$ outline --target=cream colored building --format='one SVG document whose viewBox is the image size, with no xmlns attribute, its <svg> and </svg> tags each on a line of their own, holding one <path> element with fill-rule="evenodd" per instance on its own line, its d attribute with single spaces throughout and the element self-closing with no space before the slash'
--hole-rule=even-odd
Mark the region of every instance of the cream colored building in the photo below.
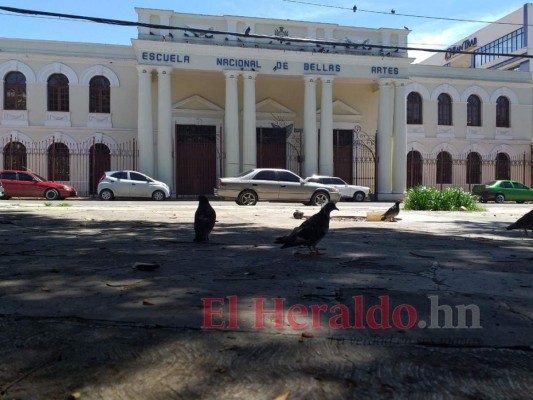
<svg viewBox="0 0 533 400">
<path fill-rule="evenodd" d="M 408 30 L 358 28 L 298 21 L 182 14 L 164 10 L 136 9 L 142 26 L 131 46 L 0 39 L 0 75 L 5 82 L 9 72 L 18 71 L 25 76 L 27 97 L 26 110 L 6 109 L 1 102 L 0 142 L 5 148 L 0 155 L 3 168 L 14 157 L 6 152 L 5 143 L 23 142 L 28 150 L 26 166 L 43 175 L 50 174 L 50 143 L 63 142 L 69 149 L 69 181 L 83 193 L 93 190 L 103 162 L 107 169 L 132 168 L 169 183 L 177 196 L 211 192 L 219 176 L 231 176 L 257 166 L 289 168 L 305 177 L 316 173 L 342 176 L 349 181 L 369 185 L 381 201 L 402 198 L 413 168 L 407 153 L 417 151 L 426 164 L 420 170 L 423 184 L 438 184 L 428 162 L 444 150 L 455 160 L 472 150 L 488 160 L 492 154 L 504 152 L 511 157 L 531 152 L 533 124 L 533 82 L 531 73 L 459 69 L 413 64 L 404 49 L 408 44 Z M 50 111 L 49 78 L 58 74 L 67 76 L 70 100 L 68 111 Z M 109 84 L 110 108 L 107 112 L 91 112 L 93 78 L 104 76 Z M 438 99 L 441 92 L 450 96 L 453 121 L 448 125 L 438 125 Z M 467 125 L 467 104 L 472 94 L 481 100 L 481 125 Z M 502 95 L 509 100 L 509 127 L 496 127 L 496 102 Z M 412 124 L 406 100 L 411 92 L 419 94 L 418 118 Z M 455 161 L 450 184 L 465 186 L 466 171 Z M 487 161 L 482 172 L 483 180 L 489 179 L 493 169 Z"/>
</svg>

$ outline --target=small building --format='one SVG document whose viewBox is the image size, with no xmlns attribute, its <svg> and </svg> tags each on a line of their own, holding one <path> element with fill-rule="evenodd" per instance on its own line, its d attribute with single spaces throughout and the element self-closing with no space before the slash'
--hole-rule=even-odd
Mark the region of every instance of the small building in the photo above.
<svg viewBox="0 0 533 400">
<path fill-rule="evenodd" d="M 0 39 L 0 74 L 1 78 L 0 163 L 4 168 L 29 168 L 42 175 L 74 185 L 81 194 L 94 194 L 99 176 L 107 169 L 134 168 L 169 184 L 175 197 L 212 193 L 218 177 L 233 176 L 255 167 L 287 168 L 304 177 L 315 174 L 340 176 L 347 181 L 371 187 L 374 198 L 387 201 L 402 198 L 407 188 L 416 184 L 464 187 L 505 175 L 531 184 L 531 146 L 533 134 L 533 82 L 531 72 L 457 68 L 415 64 L 407 55 L 409 30 L 360 28 L 310 22 L 229 16 L 190 15 L 166 10 L 136 8 L 140 24 L 137 37 L 130 46 L 25 40 Z"/>
</svg>

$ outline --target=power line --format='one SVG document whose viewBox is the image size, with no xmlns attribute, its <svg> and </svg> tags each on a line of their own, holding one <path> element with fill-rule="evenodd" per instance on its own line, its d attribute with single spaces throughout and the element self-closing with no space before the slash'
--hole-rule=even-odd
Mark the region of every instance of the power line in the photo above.
<svg viewBox="0 0 533 400">
<path fill-rule="evenodd" d="M 507 57 L 533 58 L 533 55 L 522 54 L 483 52 L 474 52 L 462 50 L 455 50 L 414 47 L 408 46 L 386 45 L 374 44 L 366 40 L 362 43 L 348 42 L 347 41 L 341 42 L 337 41 L 283 36 L 262 35 L 247 33 L 241 33 L 217 30 L 173 26 L 120 20 L 77 15 L 48 12 L 0 6 L 0 10 L 21 14 L 54 17 L 83 21 L 89 21 L 97 23 L 123 26 L 153 28 L 154 29 L 175 30 L 215 35 L 216 34 L 230 36 L 252 38 L 289 43 L 295 43 L 314 44 L 318 46 L 330 46 L 334 47 L 339 46 L 348 49 L 352 48 L 356 49 L 360 47 L 364 50 L 368 51 L 374 49 L 389 50 L 392 52 L 396 52 L 400 50 L 411 51 L 418 51 L 442 53 L 492 56 Z"/>
<path fill-rule="evenodd" d="M 297 0 L 282 0 L 288 2 L 314 6 L 328 8 L 332 8 L 350 11 L 351 12 L 362 12 L 378 14 L 388 15 L 409 17 L 442 20 L 460 22 L 482 23 L 489 24 L 509 25 L 516 26 L 524 26 L 524 24 L 519 23 L 505 22 L 493 21 L 477 20 L 443 17 L 427 16 L 411 14 L 406 14 L 400 13 L 394 10 L 389 11 L 389 12 L 361 9 L 355 6 L 351 8 L 347 7 L 338 6 L 323 4 L 309 2 Z M 533 26 L 533 25 L 526 25 L 529 26 Z"/>
</svg>

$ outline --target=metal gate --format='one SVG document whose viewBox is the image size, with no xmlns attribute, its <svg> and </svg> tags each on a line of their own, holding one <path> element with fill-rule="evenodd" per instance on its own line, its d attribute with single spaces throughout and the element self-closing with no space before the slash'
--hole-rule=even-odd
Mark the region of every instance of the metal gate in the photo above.
<svg viewBox="0 0 533 400">
<path fill-rule="evenodd" d="M 353 131 L 353 173 L 352 184 L 370 187 L 371 199 L 374 199 L 375 193 L 377 193 L 376 168 L 377 170 L 376 153 L 376 139 L 360 131 L 360 127 L 356 126 Z"/>
<path fill-rule="evenodd" d="M 216 185 L 216 165 L 217 161 L 216 152 L 216 126 L 192 125 L 176 125 L 176 191 L 177 195 L 194 195 L 203 194 L 208 195 L 213 194 L 213 189 Z"/>
<path fill-rule="evenodd" d="M 111 159 L 110 150 L 108 146 L 102 143 L 94 143 L 89 150 L 89 194 L 97 194 L 97 189 L 98 181 L 105 171 L 109 171 L 111 168 Z"/>
</svg>

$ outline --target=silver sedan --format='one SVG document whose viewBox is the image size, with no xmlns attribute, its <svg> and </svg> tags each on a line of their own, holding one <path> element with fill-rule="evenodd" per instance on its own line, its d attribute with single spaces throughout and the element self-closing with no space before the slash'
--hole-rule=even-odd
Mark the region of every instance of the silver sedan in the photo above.
<svg viewBox="0 0 533 400">
<path fill-rule="evenodd" d="M 306 182 L 300 177 L 289 170 L 281 169 L 255 169 L 241 173 L 238 177 L 221 178 L 217 186 L 214 191 L 215 195 L 227 199 L 234 200 L 240 205 L 254 205 L 259 201 L 302 202 L 308 205 L 321 205 L 328 202 L 338 202 L 341 196 L 337 188 L 317 183 Z"/>
</svg>

